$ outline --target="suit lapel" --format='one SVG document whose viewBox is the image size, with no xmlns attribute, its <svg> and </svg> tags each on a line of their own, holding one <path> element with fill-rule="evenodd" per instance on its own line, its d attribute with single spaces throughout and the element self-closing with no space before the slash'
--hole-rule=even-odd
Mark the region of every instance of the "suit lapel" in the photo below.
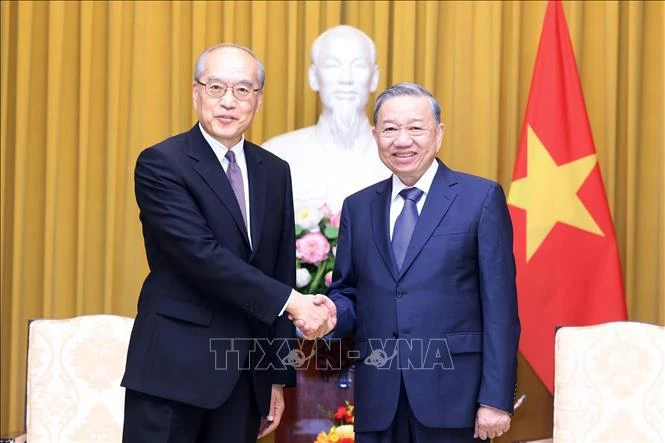
<svg viewBox="0 0 665 443">
<path fill-rule="evenodd" d="M 188 133 L 189 151 L 188 155 L 198 161 L 194 164 L 194 169 L 204 180 L 221 202 L 232 217 L 243 236 L 249 248 L 249 241 L 247 235 L 247 230 L 237 200 L 222 166 L 219 161 L 214 152 L 203 136 L 197 124 Z"/>
<path fill-rule="evenodd" d="M 378 189 L 376 198 L 372 201 L 371 208 L 371 215 L 373 236 L 380 255 L 394 279 L 397 281 L 398 274 L 389 239 L 389 220 L 390 202 L 392 183 L 390 178 L 383 182 L 383 187 Z"/>
<path fill-rule="evenodd" d="M 250 261 L 253 259 L 256 253 L 261 236 L 261 231 L 267 192 L 267 186 L 266 171 L 263 170 L 262 160 L 259 155 L 257 146 L 245 140 L 244 149 L 248 172 L 249 189 L 251 230 L 252 248 L 252 253 L 250 257 Z"/>
<path fill-rule="evenodd" d="M 439 166 L 410 241 L 403 264 L 401 269 L 400 276 L 404 274 L 412 264 L 430 237 L 433 232 L 450 208 L 457 194 L 454 188 L 456 181 L 454 173 L 438 160 Z"/>
</svg>

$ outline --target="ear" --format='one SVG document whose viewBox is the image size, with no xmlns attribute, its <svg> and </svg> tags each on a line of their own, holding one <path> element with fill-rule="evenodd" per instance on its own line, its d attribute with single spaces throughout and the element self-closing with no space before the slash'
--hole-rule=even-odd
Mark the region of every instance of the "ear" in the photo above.
<svg viewBox="0 0 665 443">
<path fill-rule="evenodd" d="M 378 86 L 378 85 L 380 70 L 377 64 L 376 66 L 375 64 L 371 78 L 370 87 L 370 92 L 375 92 Z"/>
<path fill-rule="evenodd" d="M 255 114 L 257 113 L 260 108 L 262 104 L 263 92 L 263 90 L 257 92 L 257 104 Z"/>
<path fill-rule="evenodd" d="M 198 93 L 197 82 L 194 80 L 192 84 L 192 98 L 194 107 L 196 108 L 196 105 Z"/>
<path fill-rule="evenodd" d="M 445 126 L 443 123 L 439 123 L 436 130 L 437 151 L 437 152 L 440 150 L 444 133 L 445 131 Z"/>
<path fill-rule="evenodd" d="M 320 89 L 316 71 L 316 66 L 315 68 L 314 64 L 310 64 L 308 71 L 308 78 L 310 87 L 314 92 L 318 92 Z"/>
</svg>

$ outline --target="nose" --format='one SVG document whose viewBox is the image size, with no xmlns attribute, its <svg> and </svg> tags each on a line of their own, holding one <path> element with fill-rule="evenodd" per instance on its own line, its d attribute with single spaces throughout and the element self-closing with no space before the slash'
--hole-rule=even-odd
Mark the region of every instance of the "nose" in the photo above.
<svg viewBox="0 0 665 443">
<path fill-rule="evenodd" d="M 413 140 L 409 134 L 408 135 L 408 130 L 405 128 L 400 128 L 393 142 L 394 145 L 399 147 L 402 146 L 409 146 L 412 144 Z"/>
<path fill-rule="evenodd" d="M 353 80 L 352 67 L 347 65 L 345 66 L 340 67 L 338 80 L 340 83 L 347 84 L 352 83 Z"/>
<path fill-rule="evenodd" d="M 224 107 L 227 108 L 231 108 L 235 105 L 236 101 L 236 100 L 233 94 L 233 90 L 231 87 L 227 87 L 223 94 L 219 99 L 219 103 Z"/>
</svg>

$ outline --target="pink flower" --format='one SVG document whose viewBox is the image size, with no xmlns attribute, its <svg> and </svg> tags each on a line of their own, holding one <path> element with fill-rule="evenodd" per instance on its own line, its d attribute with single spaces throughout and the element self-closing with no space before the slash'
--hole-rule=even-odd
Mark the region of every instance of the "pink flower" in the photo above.
<svg viewBox="0 0 665 443">
<path fill-rule="evenodd" d="M 330 271 L 326 273 L 324 277 L 325 284 L 328 288 L 331 285 L 332 281 L 332 271 Z"/>
<path fill-rule="evenodd" d="M 331 209 L 330 208 L 327 203 L 324 203 L 319 209 L 320 212 L 323 217 L 330 217 L 332 213 Z"/>
<path fill-rule="evenodd" d="M 329 217 L 329 224 L 334 227 L 339 228 L 340 223 L 340 219 L 341 213 L 339 212 L 332 214 Z"/>
<path fill-rule="evenodd" d="M 296 257 L 305 263 L 317 265 L 328 258 L 328 254 L 331 247 L 329 242 L 324 235 L 318 232 L 304 234 L 304 236 L 296 240 Z"/>
</svg>

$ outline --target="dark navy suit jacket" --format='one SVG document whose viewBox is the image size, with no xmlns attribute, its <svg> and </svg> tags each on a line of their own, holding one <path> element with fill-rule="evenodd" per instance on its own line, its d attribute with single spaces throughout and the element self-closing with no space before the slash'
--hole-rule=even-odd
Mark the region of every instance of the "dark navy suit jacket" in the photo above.
<svg viewBox="0 0 665 443">
<path fill-rule="evenodd" d="M 355 369 L 356 431 L 382 431 L 390 426 L 397 407 L 402 376 L 411 407 L 418 420 L 425 426 L 441 428 L 473 427 L 478 404 L 483 404 L 512 412 L 516 379 L 516 365 L 520 327 L 517 310 L 514 260 L 512 250 L 512 227 L 503 191 L 498 184 L 481 178 L 453 171 L 437 160 L 439 165 L 411 240 L 402 269 L 398 272 L 392 252 L 389 231 L 389 214 L 392 179 L 380 182 L 347 198 L 343 206 L 333 281 L 329 293 L 338 308 L 338 320 L 334 335 L 339 337 L 353 330 L 360 359 Z"/>
<path fill-rule="evenodd" d="M 141 392 L 205 408 L 215 408 L 223 403 L 237 382 L 241 367 L 261 368 L 252 372 L 257 400 L 262 414 L 267 414 L 272 383 L 295 384 L 295 373 L 278 362 L 289 352 L 276 341 L 267 346 L 268 340 L 277 337 L 294 338 L 294 326 L 285 316 L 277 317 L 295 284 L 295 231 L 290 171 L 287 163 L 246 140 L 244 146 L 248 172 L 252 244 L 251 248 L 238 203 L 220 162 L 196 125 L 188 132 L 177 135 L 143 151 L 138 158 L 135 171 L 135 188 L 150 272 L 143 285 L 138 303 L 138 311 L 130 341 L 123 386 Z M 266 339 L 256 348 L 254 338 Z"/>
</svg>

